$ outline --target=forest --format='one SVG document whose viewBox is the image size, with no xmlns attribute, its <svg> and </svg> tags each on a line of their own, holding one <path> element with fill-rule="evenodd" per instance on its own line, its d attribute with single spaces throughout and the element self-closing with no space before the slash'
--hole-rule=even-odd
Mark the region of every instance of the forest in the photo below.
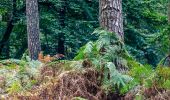
<svg viewBox="0 0 170 100">
<path fill-rule="evenodd" d="M 0 100 L 170 100 L 170 0 L 0 0 Z"/>
</svg>

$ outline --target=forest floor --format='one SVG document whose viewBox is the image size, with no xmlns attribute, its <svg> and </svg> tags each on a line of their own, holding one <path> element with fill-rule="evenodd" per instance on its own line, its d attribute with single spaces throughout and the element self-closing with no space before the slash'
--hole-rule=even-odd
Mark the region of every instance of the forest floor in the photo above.
<svg viewBox="0 0 170 100">
<path fill-rule="evenodd" d="M 21 69 L 22 65 L 27 63 L 17 60 L 13 61 L 11 60 L 7 60 L 2 63 L 1 62 L 0 77 L 1 99 L 10 100 L 135 100 L 145 100 L 143 99 L 152 100 L 169 100 L 170 98 L 170 91 L 163 89 L 158 89 L 153 87 L 151 88 L 145 88 L 142 86 L 136 86 L 135 88 L 123 95 L 122 95 L 118 93 L 107 92 L 102 88 L 101 83 L 99 80 L 100 73 L 94 69 L 90 66 L 84 68 L 83 61 L 60 61 L 47 63 L 45 64 L 37 61 L 27 64 L 31 66 L 33 65 L 40 66 L 35 68 L 31 68 Z M 144 95 L 140 95 L 140 93 L 142 94 Z"/>
</svg>

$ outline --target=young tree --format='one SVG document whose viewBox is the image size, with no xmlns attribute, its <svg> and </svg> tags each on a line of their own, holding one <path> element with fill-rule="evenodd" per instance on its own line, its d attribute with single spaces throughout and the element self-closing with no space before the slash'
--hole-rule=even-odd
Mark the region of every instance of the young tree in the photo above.
<svg viewBox="0 0 170 100">
<path fill-rule="evenodd" d="M 29 55 L 32 60 L 36 60 L 38 59 L 38 55 L 40 51 L 41 48 L 40 43 L 39 32 L 40 34 L 39 29 L 39 21 L 38 6 L 38 1 L 36 0 L 26 0 L 26 8 L 27 24 L 27 29 L 28 39 L 28 43 Z"/>
<path fill-rule="evenodd" d="M 108 30 L 109 31 L 115 32 L 117 34 L 123 39 L 124 37 L 123 26 L 122 11 L 122 0 L 100 0 L 99 3 L 99 16 L 100 26 Z"/>
</svg>

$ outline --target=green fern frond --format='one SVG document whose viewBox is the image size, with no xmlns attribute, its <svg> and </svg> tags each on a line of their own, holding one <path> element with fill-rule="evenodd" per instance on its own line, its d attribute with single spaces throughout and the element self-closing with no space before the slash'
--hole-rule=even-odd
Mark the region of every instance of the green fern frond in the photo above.
<svg viewBox="0 0 170 100">
<path fill-rule="evenodd" d="M 91 42 L 88 42 L 85 46 L 85 48 L 83 52 L 85 54 L 91 54 L 93 49 L 94 44 L 92 43 L 94 42 L 89 41 Z"/>
<path fill-rule="evenodd" d="M 108 87 L 112 86 L 110 87 L 117 86 L 119 88 L 124 87 L 122 86 L 126 86 L 124 85 L 132 80 L 132 77 L 128 76 L 129 75 L 124 75 L 117 70 L 115 66 L 112 62 L 109 62 L 105 65 L 107 66 L 105 67 L 109 69 L 110 79 L 109 81 L 108 79 L 104 81 L 104 87 Z"/>
</svg>

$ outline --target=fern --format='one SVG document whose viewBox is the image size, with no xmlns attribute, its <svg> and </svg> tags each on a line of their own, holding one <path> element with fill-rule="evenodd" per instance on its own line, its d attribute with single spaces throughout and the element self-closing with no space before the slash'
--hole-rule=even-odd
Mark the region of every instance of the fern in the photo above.
<svg viewBox="0 0 170 100">
<path fill-rule="evenodd" d="M 20 81 L 14 81 L 16 82 L 12 82 L 14 83 L 10 85 L 8 89 L 7 87 L 7 90 L 9 94 L 13 94 L 18 92 L 21 91 L 22 87 L 20 83 L 18 82 Z"/>
<path fill-rule="evenodd" d="M 163 84 L 163 86 L 162 87 L 166 89 L 170 89 L 170 80 L 166 80 Z"/>
<path fill-rule="evenodd" d="M 115 87 L 115 86 L 120 89 L 120 88 L 125 86 L 126 84 L 127 83 L 131 81 L 132 79 L 130 76 L 126 75 L 124 75 L 117 70 L 116 69 L 115 65 L 111 62 L 107 62 L 106 66 L 104 67 L 107 68 L 108 68 L 110 75 L 110 81 L 107 77 L 107 75 L 105 75 L 104 86 L 104 88 L 109 89 L 111 87 Z M 106 72 L 105 74 L 107 74 Z"/>
<path fill-rule="evenodd" d="M 155 74 L 151 66 L 147 65 L 146 65 L 142 67 L 134 67 L 130 70 L 129 75 L 130 73 L 130 76 L 134 77 L 136 81 L 140 83 L 142 86 L 146 80 L 147 81 L 148 81 L 153 79 Z"/>
<path fill-rule="evenodd" d="M 89 58 L 95 58 L 96 57 L 98 52 L 96 46 L 96 44 L 90 41 L 91 42 L 88 42 L 85 46 L 81 47 L 79 52 L 77 56 L 73 59 L 75 60 L 79 60 Z"/>
<path fill-rule="evenodd" d="M 93 34 L 99 35 L 99 37 L 97 41 L 93 42 L 89 42 L 84 46 L 81 48 L 78 54 L 74 59 L 76 60 L 85 59 L 90 59 L 96 69 L 99 71 L 104 67 L 104 73 L 103 71 L 104 77 L 103 84 L 103 88 L 109 91 L 111 91 L 114 87 L 121 88 L 125 86 L 128 82 L 132 80 L 132 79 L 130 76 L 122 74 L 121 72 L 116 69 L 122 66 L 128 68 L 128 63 L 126 60 L 129 56 L 126 50 L 125 49 L 124 45 L 120 39 L 117 35 L 111 32 L 109 32 L 105 30 L 98 29 L 94 31 Z M 108 79 L 108 74 L 111 77 L 109 78 Z M 120 66 L 118 66 L 119 64 Z"/>
<path fill-rule="evenodd" d="M 92 52 L 93 46 L 94 45 L 93 42 L 91 42 L 91 41 L 87 43 L 85 47 L 84 53 L 89 53 L 90 54 Z"/>
<path fill-rule="evenodd" d="M 2 62 L 2 66 L 0 70 L 0 76 L 2 76 L 3 82 L 0 83 L 0 85 L 4 91 L 9 93 L 10 94 L 16 93 L 24 90 L 27 89 L 31 88 L 31 86 L 37 82 L 35 80 L 39 77 L 40 73 L 40 68 L 42 67 L 42 63 L 38 61 L 31 61 L 29 57 L 25 57 L 28 59 L 22 60 L 18 60 L 12 59 L 0 61 Z"/>
<path fill-rule="evenodd" d="M 85 46 L 81 47 L 77 55 L 77 56 L 74 57 L 74 60 L 79 60 L 84 59 L 84 52 Z"/>
</svg>

